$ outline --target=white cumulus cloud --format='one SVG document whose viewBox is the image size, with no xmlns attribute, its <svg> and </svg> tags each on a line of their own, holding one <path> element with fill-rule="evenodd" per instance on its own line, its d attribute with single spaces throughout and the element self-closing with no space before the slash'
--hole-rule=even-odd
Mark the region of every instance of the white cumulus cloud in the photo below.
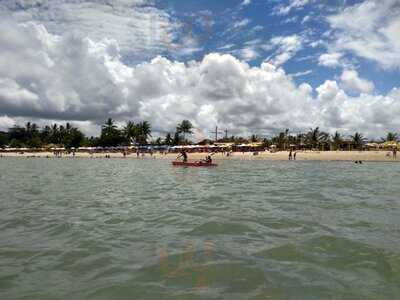
<svg viewBox="0 0 400 300">
<path fill-rule="evenodd" d="M 143 0 L 117 0 L 109 1 L 101 0 L 97 1 L 77 0 L 72 1 L 56 0 L 7 0 L 0 2 L 0 17 L 3 19 L 11 17 L 18 22 L 26 22 L 33 21 L 44 25 L 48 31 L 54 34 L 61 35 L 67 32 L 83 37 L 87 37 L 94 41 L 100 41 L 105 38 L 117 40 L 124 55 L 131 57 L 149 58 L 164 51 L 186 47 L 180 44 L 180 38 L 179 33 L 184 25 L 174 21 L 172 16 L 167 12 L 152 6 L 153 1 Z"/>
<path fill-rule="evenodd" d="M 341 65 L 341 61 L 340 61 L 343 55 L 344 54 L 335 52 L 333 53 L 328 53 L 322 54 L 319 58 L 319 64 L 328 67 L 337 67 Z"/>
<path fill-rule="evenodd" d="M 45 26 L 32 23 L 17 24 L 3 19 L 0 26 L 0 127 L 24 120 L 57 121 L 72 121 L 90 132 L 109 116 L 122 123 L 129 119 L 134 121 L 149 120 L 155 132 L 162 133 L 174 130 L 177 123 L 185 119 L 191 120 L 198 131 L 206 135 L 217 125 L 222 128 L 228 128 L 232 134 L 268 133 L 286 128 L 302 130 L 315 126 L 331 130 L 339 129 L 350 133 L 355 129 L 372 136 L 378 135 L 399 125 L 400 103 L 400 93 L 396 89 L 386 95 L 372 95 L 365 93 L 357 97 L 348 96 L 336 81 L 328 81 L 316 89 L 317 97 L 313 97 L 313 89 L 307 82 L 299 85 L 283 69 L 266 62 L 254 67 L 229 54 L 210 53 L 200 60 L 183 63 L 158 56 L 153 59 L 134 66 L 125 64 L 121 58 L 121 46 L 113 39 L 104 39 L 97 41 L 69 33 L 57 35 L 48 32 Z M 297 48 L 295 40 L 276 39 L 281 54 L 286 52 L 293 53 Z M 357 74 L 355 82 L 359 84 L 364 81 Z M 361 85 L 366 93 L 365 86 Z"/>
<path fill-rule="evenodd" d="M 367 0 L 346 8 L 338 14 L 332 15 L 327 18 L 329 24 L 333 30 L 334 39 L 330 46 L 333 51 L 348 51 L 362 58 L 377 62 L 383 68 L 400 68 L 400 6 L 398 0 L 383 0 L 379 1 L 371 0 Z"/>
<path fill-rule="evenodd" d="M 276 50 L 273 58 L 271 61 L 274 65 L 279 66 L 283 64 L 294 56 L 298 51 L 302 49 L 303 39 L 301 36 L 295 34 L 288 36 L 279 36 L 275 37 L 270 40 L 270 45 L 266 45 L 269 47 L 276 48 Z"/>
<path fill-rule="evenodd" d="M 353 92 L 366 93 L 371 93 L 374 89 L 374 84 L 366 79 L 360 78 L 358 72 L 355 70 L 344 70 L 340 78 L 343 85 L 345 89 L 346 89 Z"/>
<path fill-rule="evenodd" d="M 311 1 L 309 0 L 289 0 L 289 3 L 286 5 L 281 4 L 279 5 L 274 8 L 274 14 L 284 16 L 289 14 L 291 10 L 295 9 L 299 9 L 306 5 Z"/>
</svg>

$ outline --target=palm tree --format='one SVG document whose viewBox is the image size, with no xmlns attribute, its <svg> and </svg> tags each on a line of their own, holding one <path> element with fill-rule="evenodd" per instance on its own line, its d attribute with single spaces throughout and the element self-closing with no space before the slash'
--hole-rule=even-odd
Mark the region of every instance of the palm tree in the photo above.
<svg viewBox="0 0 400 300">
<path fill-rule="evenodd" d="M 162 144 L 162 139 L 159 137 L 152 143 L 158 146 L 161 146 Z"/>
<path fill-rule="evenodd" d="M 188 120 L 184 120 L 179 124 L 178 124 L 177 128 L 177 132 L 179 133 L 183 133 L 183 139 L 186 140 L 185 135 L 188 134 L 193 134 L 192 130 L 191 130 L 193 127 L 192 123 Z"/>
<path fill-rule="evenodd" d="M 151 137 L 151 126 L 149 122 L 148 121 L 144 121 L 137 124 L 138 134 L 139 143 L 142 144 L 147 144 L 147 138 L 150 137 Z"/>
<path fill-rule="evenodd" d="M 48 144 L 50 142 L 51 134 L 51 127 L 48 125 L 47 125 L 42 129 L 41 133 L 41 137 L 44 143 Z"/>
<path fill-rule="evenodd" d="M 329 138 L 329 134 L 326 133 L 319 130 L 319 127 L 314 128 L 316 129 L 311 128 L 309 132 L 306 135 L 306 140 L 309 145 L 310 143 L 312 147 L 315 148 L 328 142 Z"/>
<path fill-rule="evenodd" d="M 178 132 L 175 132 L 173 140 L 173 144 L 176 145 L 180 145 L 182 141 L 182 139 Z"/>
<path fill-rule="evenodd" d="M 60 125 L 59 130 L 59 132 L 62 140 L 63 135 L 64 136 L 66 132 L 66 131 L 64 126 L 62 125 Z"/>
<path fill-rule="evenodd" d="M 285 151 L 288 147 L 289 141 L 289 129 L 285 129 L 284 136 L 285 141 L 284 144 L 284 149 Z"/>
<path fill-rule="evenodd" d="M 165 138 L 164 143 L 167 145 L 171 145 L 173 144 L 173 140 L 171 134 L 169 133 L 167 133 Z"/>
<path fill-rule="evenodd" d="M 25 126 L 25 131 L 26 137 L 24 137 L 28 140 L 31 139 L 35 136 L 37 136 L 38 132 L 38 125 L 34 123 L 28 122 L 27 122 Z"/>
<path fill-rule="evenodd" d="M 358 150 L 362 150 L 362 147 L 366 139 L 365 138 L 361 133 L 357 132 L 354 135 L 350 136 L 354 145 L 360 149 Z"/>
<path fill-rule="evenodd" d="M 276 144 L 278 149 L 280 150 L 284 150 L 285 148 L 285 140 L 286 142 L 285 134 L 284 132 L 280 132 L 279 135 L 276 136 L 272 138 L 272 143 Z"/>
<path fill-rule="evenodd" d="M 27 122 L 25 126 L 26 133 L 29 134 L 30 134 L 31 130 L 31 122 Z"/>
<path fill-rule="evenodd" d="M 57 124 L 53 124 L 53 126 L 51 128 L 52 135 L 56 135 L 58 132 L 58 125 Z"/>
<path fill-rule="evenodd" d="M 67 121 L 65 128 L 66 133 L 70 133 L 73 128 L 72 125 L 68 122 Z"/>
<path fill-rule="evenodd" d="M 250 139 L 252 143 L 253 142 L 257 142 L 258 140 L 258 136 L 254 134 L 253 134 Z"/>
<path fill-rule="evenodd" d="M 105 132 L 110 132 L 118 127 L 115 124 L 114 120 L 111 119 L 113 118 L 108 118 L 104 124 L 102 126 L 102 130 L 107 131 Z"/>
<path fill-rule="evenodd" d="M 394 132 L 388 132 L 386 138 L 382 138 L 383 141 L 391 142 L 395 141 L 393 142 L 397 142 L 398 138 L 398 134 Z"/>
<path fill-rule="evenodd" d="M 110 146 L 116 146 L 123 142 L 123 138 L 120 131 L 115 124 L 114 120 L 110 118 L 108 118 L 104 124 L 103 123 L 101 133 L 100 140 L 100 144 L 107 147 Z"/>
<path fill-rule="evenodd" d="M 51 143 L 56 144 L 60 143 L 59 142 L 59 134 L 60 136 L 58 126 L 57 124 L 53 124 L 53 126 L 51 128 L 50 139 Z"/>
<path fill-rule="evenodd" d="M 343 139 L 341 135 L 337 130 L 332 136 L 332 143 L 333 145 L 335 150 L 338 150 L 340 146 L 341 142 L 342 144 Z"/>
<path fill-rule="evenodd" d="M 134 122 L 130 121 L 128 121 L 123 129 L 124 136 L 129 144 L 135 141 L 136 138 L 137 140 L 138 134 L 138 127 Z"/>
</svg>

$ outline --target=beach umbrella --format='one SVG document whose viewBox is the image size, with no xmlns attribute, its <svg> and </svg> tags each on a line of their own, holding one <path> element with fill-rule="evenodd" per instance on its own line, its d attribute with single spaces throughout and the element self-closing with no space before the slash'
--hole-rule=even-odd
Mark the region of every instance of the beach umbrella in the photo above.
<svg viewBox="0 0 400 300">
<path fill-rule="evenodd" d="M 385 143 L 381 144 L 384 148 L 389 148 L 398 147 L 398 146 L 397 142 L 391 141 L 387 141 L 389 142 L 383 142 Z"/>
</svg>

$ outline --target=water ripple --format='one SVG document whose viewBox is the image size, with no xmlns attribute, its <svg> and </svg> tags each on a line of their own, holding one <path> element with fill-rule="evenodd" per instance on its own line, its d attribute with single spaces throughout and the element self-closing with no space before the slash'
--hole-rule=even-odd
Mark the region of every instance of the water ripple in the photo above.
<svg viewBox="0 0 400 300">
<path fill-rule="evenodd" d="M 400 293 L 400 185 L 399 164 L 371 163 L 355 168 L 353 163 L 336 162 L 226 161 L 217 168 L 173 168 L 164 160 L 98 160 L 14 159 L 0 159 L 2 173 L 0 186 L 0 299 L 396 299 Z"/>
</svg>

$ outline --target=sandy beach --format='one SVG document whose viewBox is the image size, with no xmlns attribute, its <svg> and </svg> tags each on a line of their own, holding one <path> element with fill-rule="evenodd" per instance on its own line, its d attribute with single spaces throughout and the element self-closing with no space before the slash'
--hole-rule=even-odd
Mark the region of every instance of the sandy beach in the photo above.
<svg viewBox="0 0 400 300">
<path fill-rule="evenodd" d="M 399 162 L 400 158 L 393 159 L 391 151 L 308 151 L 298 151 L 297 153 L 296 160 L 301 161 L 354 161 L 358 160 L 365 161 L 376 161 Z M 124 157 L 122 153 L 108 152 L 110 153 L 96 153 L 90 154 L 86 152 L 77 152 L 74 157 L 72 154 L 63 154 L 61 158 L 86 158 L 90 159 L 99 158 L 104 158 L 108 156 L 111 158 L 134 159 L 158 159 L 175 160 L 178 155 L 177 153 L 162 154 L 157 152 L 152 155 L 148 154 L 137 156 L 135 152 Z M 227 156 L 221 153 L 217 153 L 213 155 L 213 160 L 268 160 L 281 161 L 288 160 L 288 151 L 283 151 L 272 153 L 267 151 L 265 152 L 259 152 L 258 156 L 250 152 L 235 152 L 231 155 Z M 0 153 L 0 157 L 5 158 L 9 157 L 32 158 L 56 158 L 52 152 L 25 152 L 23 153 L 12 152 L 8 153 Z M 206 153 L 188 153 L 189 161 L 203 159 L 206 155 Z"/>
</svg>

